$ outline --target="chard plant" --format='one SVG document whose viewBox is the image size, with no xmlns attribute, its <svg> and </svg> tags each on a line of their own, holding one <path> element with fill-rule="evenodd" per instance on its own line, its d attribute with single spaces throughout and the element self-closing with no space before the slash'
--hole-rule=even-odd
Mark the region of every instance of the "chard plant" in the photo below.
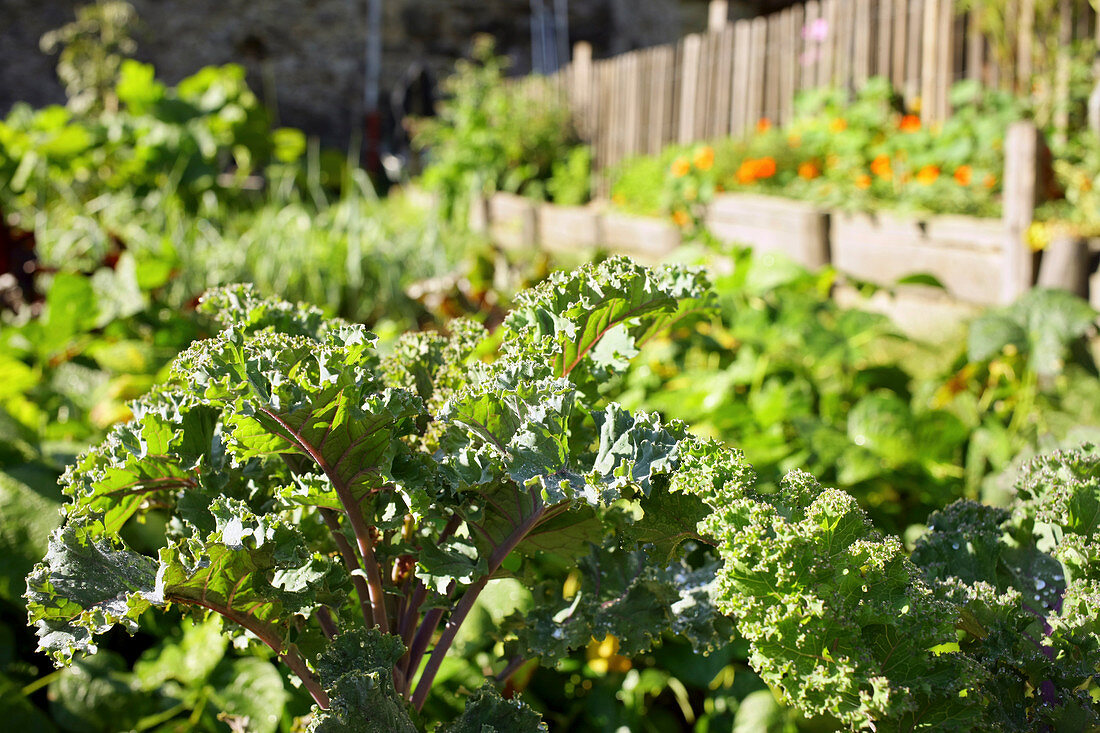
<svg viewBox="0 0 1100 733">
<path fill-rule="evenodd" d="M 269 646 L 317 702 L 310 724 L 314 731 L 417 731 L 432 723 L 419 716 L 460 629 L 485 589 L 502 578 L 521 579 L 531 591 L 531 608 L 506 618 L 496 631 L 501 657 L 448 731 L 545 731 L 538 714 L 495 690 L 527 659 L 552 665 L 574 649 L 613 634 L 624 656 L 646 651 L 668 633 L 683 635 L 703 654 L 739 634 L 749 641 L 752 665 L 768 683 L 807 714 L 829 716 L 845 728 L 883 730 L 1084 730 L 1100 721 L 1093 698 L 1100 659 L 1096 617 L 1100 606 L 1095 540 L 1100 520 L 1100 457 L 1091 449 L 1051 456 L 1033 466 L 1012 512 L 963 502 L 937 515 L 911 559 L 897 539 L 878 534 L 852 497 L 795 472 L 776 491 L 760 492 L 741 453 L 642 412 L 631 414 L 601 394 L 646 339 L 711 304 L 703 274 L 679 266 L 651 272 L 620 258 L 552 278 L 522 295 L 495 341 L 470 322 L 453 322 L 448 334 L 408 334 L 384 357 L 367 330 L 236 286 L 210 292 L 201 307 L 226 325 L 220 336 L 195 343 L 176 360 L 171 383 L 134 405 L 135 418 L 77 461 L 62 480 L 70 501 L 44 561 L 28 577 L 27 605 L 42 647 L 60 663 L 95 650 L 95 637 L 117 625 L 133 630 L 147 610 L 174 606 L 224 617 L 231 634 Z M 118 538 L 127 524 L 152 514 L 167 518 L 166 542 L 156 558 L 134 552 Z M 563 593 L 564 566 L 580 573 L 569 597 Z"/>
</svg>

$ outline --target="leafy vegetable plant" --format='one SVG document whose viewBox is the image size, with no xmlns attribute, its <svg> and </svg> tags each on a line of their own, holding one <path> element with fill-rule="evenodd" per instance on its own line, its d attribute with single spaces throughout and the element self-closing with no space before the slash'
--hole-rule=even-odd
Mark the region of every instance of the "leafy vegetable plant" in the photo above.
<svg viewBox="0 0 1100 733">
<path fill-rule="evenodd" d="M 605 384 L 651 336 L 710 304 L 702 274 L 682 267 L 650 272 L 621 258 L 562 274 L 521 295 L 501 331 L 497 357 L 478 326 L 458 320 L 448 334 L 409 334 L 383 357 L 364 328 L 321 318 L 319 311 L 258 298 L 243 286 L 212 291 L 202 305 L 227 326 L 221 336 L 194 344 L 175 362 L 173 383 L 134 405 L 136 418 L 78 460 L 62 481 L 71 502 L 44 561 L 28 577 L 27 605 L 43 649 L 63 663 L 95 648 L 95 637 L 116 625 L 132 628 L 146 610 L 171 606 L 223 615 L 241 640 L 260 640 L 274 651 L 316 700 L 313 731 L 412 731 L 460 629 L 485 591 L 509 576 L 531 587 L 531 606 L 502 620 L 495 632 L 501 657 L 485 674 L 504 681 L 528 658 L 550 664 L 594 639 L 616 638 L 623 656 L 648 650 L 667 632 L 682 635 L 704 653 L 740 633 L 750 644 L 752 665 L 806 713 L 829 715 L 851 728 L 969 730 L 1007 721 L 1020 725 L 1097 720 L 1089 691 L 1098 666 L 1092 538 L 1100 486 L 1093 452 L 1050 458 L 1024 487 L 1016 514 L 967 504 L 949 507 L 922 547 L 923 570 L 909 559 L 898 540 L 876 533 L 852 497 L 795 472 L 775 491 L 759 492 L 740 453 L 644 413 L 631 414 L 602 395 Z M 544 730 L 536 713 L 485 685 L 446 731 Z M 168 540 L 156 558 L 136 553 L 116 538 L 125 525 L 154 514 L 166 519 Z M 562 567 L 580 571 L 567 598 Z M 1020 594 L 1046 589 L 1039 607 Z"/>
</svg>

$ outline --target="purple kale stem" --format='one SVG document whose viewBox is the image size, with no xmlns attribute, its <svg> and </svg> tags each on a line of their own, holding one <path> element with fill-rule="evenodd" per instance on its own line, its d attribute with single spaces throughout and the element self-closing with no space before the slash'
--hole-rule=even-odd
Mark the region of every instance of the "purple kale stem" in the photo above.
<svg viewBox="0 0 1100 733">
<path fill-rule="evenodd" d="M 488 581 L 507 557 L 538 524 L 543 518 L 546 512 L 546 508 L 539 499 L 534 513 L 518 526 L 490 556 L 487 574 L 469 587 L 456 604 L 420 678 L 412 698 L 413 704 L 419 711 L 423 706 L 435 677 L 459 629 Z"/>
<path fill-rule="evenodd" d="M 317 612 L 317 618 L 323 632 L 328 640 L 333 640 L 339 633 L 338 628 L 328 607 L 322 605 Z"/>
<path fill-rule="evenodd" d="M 367 582 L 374 622 L 384 634 L 389 632 L 389 625 L 385 605 L 385 599 L 380 570 L 374 554 L 374 543 L 362 513 L 348 485 L 340 479 L 323 455 L 301 437 L 300 433 L 293 428 L 280 416 L 270 408 L 260 408 L 261 412 L 274 421 L 293 438 L 294 442 L 307 454 L 329 479 L 351 524 L 359 548 L 367 578 Z"/>
<path fill-rule="evenodd" d="M 329 528 L 358 594 L 361 608 L 367 627 L 374 626 L 374 619 L 373 608 L 370 602 L 369 591 L 366 580 L 362 575 L 360 566 L 354 550 L 341 531 L 337 514 L 334 510 L 321 508 L 320 512 L 323 519 Z"/>
</svg>

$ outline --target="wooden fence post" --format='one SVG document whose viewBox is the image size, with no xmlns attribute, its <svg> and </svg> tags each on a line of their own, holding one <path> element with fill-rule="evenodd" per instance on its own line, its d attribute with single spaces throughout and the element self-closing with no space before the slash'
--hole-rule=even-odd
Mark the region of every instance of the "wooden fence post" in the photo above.
<svg viewBox="0 0 1100 733">
<path fill-rule="evenodd" d="M 587 42 L 582 41 L 574 44 L 571 66 L 572 77 L 568 82 L 570 104 L 579 133 L 584 141 L 591 142 L 595 132 L 595 121 L 593 117 L 592 101 L 594 97 L 593 87 L 592 46 Z"/>
<path fill-rule="evenodd" d="M 728 0 L 711 0 L 708 7 L 708 31 L 712 33 L 720 32 L 728 23 L 729 13 Z"/>
<path fill-rule="evenodd" d="M 1032 122 L 1022 121 L 1010 125 L 1005 142 L 1005 166 L 1003 184 L 1003 219 L 1006 231 L 1005 252 L 1005 277 L 1002 283 L 1001 301 L 1009 304 L 1031 287 L 1033 280 L 1033 256 L 1025 241 L 1026 230 L 1031 225 L 1040 195 L 1040 167 L 1039 162 L 1042 144 L 1039 131 Z"/>
<path fill-rule="evenodd" d="M 1094 79 L 1096 83 L 1088 99 L 1088 126 L 1096 136 L 1100 136 L 1100 55 L 1099 53 L 1093 62 L 1092 70 Z M 1100 23 L 1100 14 L 1098 14 L 1098 23 Z"/>
</svg>

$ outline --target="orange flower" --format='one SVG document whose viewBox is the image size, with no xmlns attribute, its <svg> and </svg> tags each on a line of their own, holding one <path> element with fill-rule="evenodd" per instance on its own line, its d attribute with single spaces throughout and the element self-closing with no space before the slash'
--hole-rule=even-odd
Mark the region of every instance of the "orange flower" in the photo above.
<svg viewBox="0 0 1100 733">
<path fill-rule="evenodd" d="M 927 165 L 920 169 L 916 176 L 917 182 L 923 185 L 929 185 L 935 182 L 938 178 L 940 174 L 940 168 L 932 165 Z"/>
<path fill-rule="evenodd" d="M 756 161 L 756 177 L 765 179 L 774 176 L 777 170 L 776 160 L 769 156 Z"/>
<path fill-rule="evenodd" d="M 997 179 L 995 175 L 989 172 L 984 178 L 983 182 L 983 186 L 987 189 L 991 189 L 995 187 L 997 183 Z"/>
<path fill-rule="evenodd" d="M 876 157 L 872 162 L 870 167 L 872 172 L 876 175 L 887 180 L 891 179 L 893 174 L 892 169 L 892 163 L 889 156 L 883 154 Z"/>
<path fill-rule="evenodd" d="M 907 114 L 902 117 L 899 124 L 899 129 L 903 132 L 910 133 L 918 131 L 921 129 L 921 123 L 920 119 L 917 115 Z"/>
<path fill-rule="evenodd" d="M 695 153 L 694 160 L 695 167 L 701 171 L 705 171 L 710 170 L 713 166 L 715 158 L 715 154 L 714 149 L 710 146 L 704 146 Z"/>
<path fill-rule="evenodd" d="M 676 225 L 682 228 L 684 228 L 688 226 L 691 220 L 687 212 L 681 209 L 678 209 L 672 212 L 672 218 Z"/>
<path fill-rule="evenodd" d="M 847 129 L 848 125 L 847 121 L 842 118 L 836 118 L 829 123 L 829 132 L 838 133 L 845 131 Z"/>
<path fill-rule="evenodd" d="M 690 171 L 690 164 L 686 157 L 678 157 L 672 164 L 670 170 L 673 177 L 678 178 L 686 176 Z"/>
<path fill-rule="evenodd" d="M 855 184 L 858 189 L 865 190 L 871 187 L 872 181 L 871 177 L 867 174 L 858 174 L 855 179 Z"/>
<path fill-rule="evenodd" d="M 737 172 L 737 181 L 742 184 L 749 184 L 755 181 L 756 175 L 756 160 L 745 160 L 740 165 Z"/>
<path fill-rule="evenodd" d="M 801 163 L 798 169 L 798 176 L 806 180 L 811 180 L 820 176 L 820 170 L 815 162 L 809 161 Z"/>
<path fill-rule="evenodd" d="M 769 131 L 772 126 L 771 121 L 767 118 L 762 118 L 757 122 L 756 129 L 758 133 L 765 133 Z"/>
<path fill-rule="evenodd" d="M 969 186 L 972 181 L 972 171 L 971 166 L 965 164 L 958 167 L 953 174 L 954 179 L 962 186 Z"/>
</svg>

